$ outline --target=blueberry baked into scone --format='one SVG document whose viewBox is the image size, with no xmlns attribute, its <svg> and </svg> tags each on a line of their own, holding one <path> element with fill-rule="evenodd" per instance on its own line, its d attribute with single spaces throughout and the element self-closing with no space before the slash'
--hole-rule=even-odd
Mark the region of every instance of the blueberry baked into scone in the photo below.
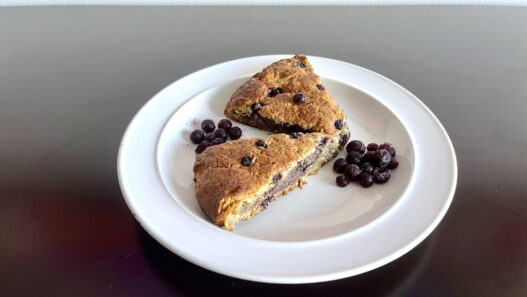
<svg viewBox="0 0 527 297">
<path fill-rule="evenodd" d="M 339 152 L 339 142 L 326 133 L 311 133 L 307 134 L 296 132 L 290 134 L 274 134 L 264 138 L 258 138 L 239 140 L 208 147 L 200 154 L 196 155 L 196 160 L 193 168 L 197 200 L 202 211 L 216 224 L 232 231 L 235 224 L 241 220 L 246 220 L 264 210 L 271 201 L 303 184 L 306 177 L 317 172 L 320 167 L 330 160 Z"/>
<path fill-rule="evenodd" d="M 349 137 L 349 131 L 346 121 L 346 116 L 322 83 L 320 77 L 316 75 L 308 59 L 302 55 L 297 55 L 292 58 L 280 60 L 273 63 L 255 75 L 236 90 L 227 105 L 224 112 L 227 117 L 245 124 L 276 133 L 305 132 L 303 133 L 318 132 L 326 133 L 340 141 L 341 147 L 346 144 Z"/>
</svg>

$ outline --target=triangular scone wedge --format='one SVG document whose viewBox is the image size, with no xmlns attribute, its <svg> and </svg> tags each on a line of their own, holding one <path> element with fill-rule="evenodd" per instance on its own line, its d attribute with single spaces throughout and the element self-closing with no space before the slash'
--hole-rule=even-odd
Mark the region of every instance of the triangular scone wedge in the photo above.
<svg viewBox="0 0 527 297">
<path fill-rule="evenodd" d="M 283 195 L 292 190 L 297 186 L 301 186 L 308 175 L 317 173 L 319 168 L 337 154 L 339 145 L 330 135 L 322 133 L 294 133 L 290 135 L 284 134 L 276 134 L 263 138 L 257 138 L 240 140 L 209 147 L 203 152 L 197 155 L 194 167 L 195 186 L 198 203 L 205 214 L 215 223 L 231 231 L 239 220 L 246 220 L 266 209 L 267 205 L 277 197 Z"/>
<path fill-rule="evenodd" d="M 270 65 L 254 76 L 235 91 L 227 105 L 224 112 L 226 116 L 232 119 L 261 129 L 279 133 L 304 132 L 321 132 L 326 133 L 342 140 L 341 147 L 347 142 L 349 135 L 346 116 L 322 83 L 320 77 L 316 75 L 308 59 L 301 54 L 289 59 L 280 60 Z M 295 94 L 303 94 L 305 100 L 294 100 Z"/>
</svg>

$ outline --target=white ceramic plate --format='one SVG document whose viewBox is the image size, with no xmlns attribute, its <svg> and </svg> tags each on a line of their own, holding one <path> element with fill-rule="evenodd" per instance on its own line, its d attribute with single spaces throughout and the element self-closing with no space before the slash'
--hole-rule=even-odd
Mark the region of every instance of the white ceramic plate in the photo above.
<svg viewBox="0 0 527 297">
<path fill-rule="evenodd" d="M 326 281 L 350 276 L 374 269 L 399 257 L 417 245 L 437 226 L 447 210 L 454 194 L 457 178 L 456 158 L 450 139 L 438 120 L 423 103 L 405 89 L 388 79 L 368 70 L 345 62 L 310 56 L 310 61 L 328 89 L 347 115 L 352 139 L 381 143 L 386 141 L 395 144 L 400 165 L 393 173 L 389 183 L 364 189 L 355 183 L 343 189 L 336 186 L 331 163 L 322 168 L 319 174 L 308 178 L 303 190 L 298 189 L 270 204 L 267 210 L 248 221 L 243 221 L 236 225 L 234 233 L 213 225 L 201 212 L 195 198 L 192 167 L 195 155 L 195 147 L 188 139 L 189 134 L 205 117 L 217 121 L 223 117 L 223 108 L 235 89 L 249 77 L 271 63 L 291 55 L 275 55 L 245 58 L 216 65 L 191 74 L 175 82 L 153 97 L 135 116 L 122 139 L 118 160 L 118 172 L 121 188 L 129 208 L 140 223 L 156 240 L 178 255 L 202 267 L 224 274 L 248 280 L 277 283 L 304 283 Z M 263 131 L 235 123 L 243 129 L 243 138 L 267 135 Z"/>
</svg>

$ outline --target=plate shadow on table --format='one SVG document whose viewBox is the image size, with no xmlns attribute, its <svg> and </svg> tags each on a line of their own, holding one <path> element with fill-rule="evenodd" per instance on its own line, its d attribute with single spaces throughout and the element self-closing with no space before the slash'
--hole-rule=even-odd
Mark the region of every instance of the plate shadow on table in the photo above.
<svg viewBox="0 0 527 297">
<path fill-rule="evenodd" d="M 356 276 L 338 280 L 320 283 L 292 285 L 286 284 L 268 284 L 242 280 L 212 272 L 191 263 L 176 255 L 162 246 L 137 224 L 139 240 L 152 269 L 167 286 L 173 289 L 174 295 L 181 296 L 274 296 L 278 295 L 297 296 L 309 296 L 313 295 L 326 296 L 337 296 L 342 295 L 351 296 L 355 293 L 361 296 L 405 296 L 405 292 L 419 276 L 429 260 L 435 239 L 434 234 L 431 235 L 414 249 L 395 261 L 369 272 Z"/>
</svg>

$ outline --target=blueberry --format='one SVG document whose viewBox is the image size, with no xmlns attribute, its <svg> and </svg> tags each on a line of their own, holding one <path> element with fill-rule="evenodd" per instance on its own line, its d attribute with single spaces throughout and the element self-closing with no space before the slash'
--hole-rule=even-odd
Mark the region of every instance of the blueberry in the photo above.
<svg viewBox="0 0 527 297">
<path fill-rule="evenodd" d="M 216 138 L 211 142 L 209 143 L 211 146 L 221 144 L 226 142 L 226 140 L 222 138 Z"/>
<path fill-rule="evenodd" d="M 335 121 L 334 125 L 337 130 L 342 130 L 344 126 L 344 122 L 340 119 L 339 119 Z"/>
<path fill-rule="evenodd" d="M 376 151 L 378 149 L 378 145 L 375 143 L 371 143 L 367 145 L 367 150 L 370 151 Z"/>
<path fill-rule="evenodd" d="M 289 133 L 289 137 L 293 139 L 296 139 L 300 137 L 299 133 L 295 132 L 294 132 L 290 134 Z"/>
<path fill-rule="evenodd" d="M 207 142 L 203 142 L 201 143 L 196 147 L 195 152 L 198 154 L 202 153 L 210 144 Z"/>
<path fill-rule="evenodd" d="M 398 167 L 399 163 L 395 158 L 392 158 L 390 162 L 387 167 L 389 169 L 396 169 Z"/>
<path fill-rule="evenodd" d="M 339 173 L 343 173 L 345 169 L 348 164 L 343 158 L 338 158 L 334 163 L 333 168 L 335 172 Z"/>
<path fill-rule="evenodd" d="M 382 169 L 380 170 L 374 174 L 374 178 L 375 182 L 381 184 L 385 183 L 390 179 L 391 175 L 391 171 L 390 169 L 382 170 Z"/>
<path fill-rule="evenodd" d="M 281 175 L 283 174 L 279 173 L 275 175 L 274 175 L 272 180 L 274 184 L 275 183 L 276 183 L 281 180 L 283 176 Z"/>
<path fill-rule="evenodd" d="M 375 164 L 375 151 L 368 151 L 362 156 L 361 161 L 363 163 L 369 162 L 370 163 Z"/>
<path fill-rule="evenodd" d="M 232 128 L 232 124 L 230 120 L 226 119 L 223 119 L 218 122 L 218 128 L 223 128 L 221 129 L 228 130 L 231 126 Z"/>
<path fill-rule="evenodd" d="M 260 147 L 267 148 L 267 143 L 266 145 L 265 141 L 261 140 L 257 140 L 256 143 L 255 143 L 257 147 Z"/>
<path fill-rule="evenodd" d="M 385 149 L 380 149 L 376 151 L 375 152 L 375 158 L 376 164 L 380 167 L 387 167 L 391 160 L 391 155 L 389 151 Z"/>
<path fill-rule="evenodd" d="M 260 111 L 263 107 L 265 105 L 258 102 L 254 103 L 251 106 L 252 111 L 255 112 Z"/>
<path fill-rule="evenodd" d="M 323 91 L 325 89 L 323 85 L 322 84 L 318 84 L 316 85 L 319 90 Z"/>
<path fill-rule="evenodd" d="M 212 142 L 216 137 L 215 137 L 214 133 L 209 133 L 211 134 L 207 134 L 204 139 L 204 140 L 208 142 Z"/>
<path fill-rule="evenodd" d="M 194 130 L 190 135 L 190 139 L 194 144 L 198 144 L 202 142 L 205 138 L 205 134 L 200 130 Z"/>
<path fill-rule="evenodd" d="M 251 166 L 253 164 L 253 160 L 252 158 L 248 156 L 244 156 L 243 158 L 242 156 L 241 163 L 242 165 L 248 167 L 246 166 Z"/>
<path fill-rule="evenodd" d="M 279 87 L 275 88 L 272 88 L 269 90 L 268 97 L 274 97 L 278 95 L 283 93 L 283 89 Z"/>
<path fill-rule="evenodd" d="M 207 120 L 202 121 L 201 126 L 202 130 L 207 133 L 210 133 L 214 131 L 215 129 L 215 125 L 213 121 L 209 119 L 205 119 Z"/>
<path fill-rule="evenodd" d="M 374 179 L 372 175 L 368 173 L 363 172 L 359 177 L 359 182 L 361 186 L 367 188 L 374 184 Z"/>
<path fill-rule="evenodd" d="M 366 147 L 363 142 L 362 142 L 358 140 L 353 140 L 349 142 L 346 147 L 346 151 L 349 152 L 353 151 L 363 154 L 366 152 Z"/>
<path fill-rule="evenodd" d="M 340 175 L 336 177 L 336 182 L 339 187 L 346 187 L 344 186 L 348 185 L 349 181 L 348 177 L 347 177 L 344 175 Z"/>
<path fill-rule="evenodd" d="M 299 61 L 297 61 L 296 64 L 296 66 L 298 66 L 302 68 L 305 68 L 307 66 L 305 64 Z"/>
<path fill-rule="evenodd" d="M 360 165 L 361 161 L 361 159 L 362 155 L 360 153 L 353 151 L 352 151 L 348 153 L 346 157 L 346 162 L 347 160 L 348 164 L 353 164 Z"/>
<path fill-rule="evenodd" d="M 242 131 L 239 127 L 235 126 L 230 128 L 229 128 L 228 132 L 230 139 L 234 140 L 239 139 L 242 135 Z"/>
<path fill-rule="evenodd" d="M 372 170 L 372 175 L 374 175 L 374 176 L 379 173 L 381 172 L 386 168 L 374 167 L 373 172 Z"/>
<path fill-rule="evenodd" d="M 356 181 L 362 172 L 362 170 L 358 166 L 354 164 L 351 164 L 345 167 L 344 174 L 352 181 Z"/>
<path fill-rule="evenodd" d="M 215 138 L 220 138 L 224 140 L 225 142 L 228 138 L 228 133 L 222 128 L 218 128 L 214 133 Z"/>
<path fill-rule="evenodd" d="M 361 168 L 363 172 L 370 173 L 370 174 L 373 173 L 374 168 L 375 168 L 372 164 L 368 162 L 364 162 L 363 164 L 362 162 Z"/>
<path fill-rule="evenodd" d="M 346 135 L 341 135 L 339 142 L 339 146 L 343 146 L 346 145 L 347 142 L 349 138 L 349 134 L 344 134 Z"/>
<path fill-rule="evenodd" d="M 300 93 L 296 93 L 293 97 L 293 102 L 298 105 L 302 104 L 306 102 L 306 98 L 304 94 Z"/>
<path fill-rule="evenodd" d="M 384 143 L 380 145 L 379 145 L 378 149 L 387 149 L 393 158 L 396 154 L 396 149 L 394 145 L 389 143 Z"/>
</svg>

